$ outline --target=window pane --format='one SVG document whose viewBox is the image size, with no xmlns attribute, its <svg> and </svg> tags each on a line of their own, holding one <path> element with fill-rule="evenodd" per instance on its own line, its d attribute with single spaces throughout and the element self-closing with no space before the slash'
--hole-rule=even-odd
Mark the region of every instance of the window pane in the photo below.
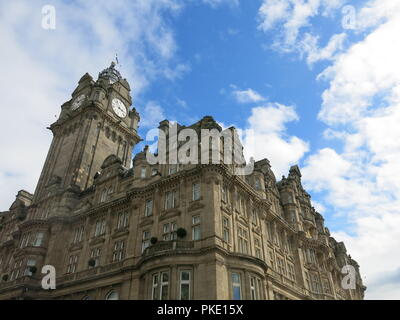
<svg viewBox="0 0 400 320">
<path fill-rule="evenodd" d="M 181 280 L 185 281 L 186 280 L 190 280 L 190 272 L 188 271 L 182 271 L 181 274 Z"/>
<path fill-rule="evenodd" d="M 106 300 L 119 300 L 119 296 L 117 292 L 113 291 L 114 292 L 109 293 L 106 298 Z"/>
<path fill-rule="evenodd" d="M 241 296 L 240 287 L 236 286 L 234 287 L 233 288 L 233 300 L 241 300 Z"/>
<path fill-rule="evenodd" d="M 168 300 L 168 285 L 163 285 L 161 289 L 162 290 L 161 295 L 161 300 Z"/>
<path fill-rule="evenodd" d="M 168 273 L 162 273 L 162 282 L 168 282 L 169 278 L 169 277 Z"/>
<path fill-rule="evenodd" d="M 240 284 L 240 275 L 236 273 L 232 273 L 232 283 L 235 284 Z"/>
<path fill-rule="evenodd" d="M 181 300 L 189 300 L 190 298 L 189 292 L 190 288 L 190 285 L 188 284 L 181 284 Z"/>
<path fill-rule="evenodd" d="M 192 240 L 200 240 L 201 238 L 200 230 L 200 226 L 199 225 L 192 227 Z"/>
</svg>

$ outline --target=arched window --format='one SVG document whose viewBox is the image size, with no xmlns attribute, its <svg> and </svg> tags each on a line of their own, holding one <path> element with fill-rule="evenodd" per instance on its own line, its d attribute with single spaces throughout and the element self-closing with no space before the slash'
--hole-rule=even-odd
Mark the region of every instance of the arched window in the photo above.
<svg viewBox="0 0 400 320">
<path fill-rule="evenodd" d="M 119 300 L 119 294 L 115 291 L 110 291 L 106 296 L 106 300 Z"/>
<path fill-rule="evenodd" d="M 94 300 L 89 296 L 85 296 L 81 299 L 84 300 Z"/>
</svg>

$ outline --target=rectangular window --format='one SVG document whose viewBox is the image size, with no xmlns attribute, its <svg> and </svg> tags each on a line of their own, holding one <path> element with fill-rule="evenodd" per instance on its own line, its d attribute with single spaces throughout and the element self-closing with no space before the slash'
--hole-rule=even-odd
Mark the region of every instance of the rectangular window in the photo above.
<svg viewBox="0 0 400 320">
<path fill-rule="evenodd" d="M 325 294 L 331 294 L 331 291 L 329 281 L 326 279 L 324 279 L 323 282 L 323 289 Z"/>
<path fill-rule="evenodd" d="M 228 190 L 226 186 L 222 186 L 222 201 L 226 203 L 228 202 Z"/>
<path fill-rule="evenodd" d="M 238 192 L 235 192 L 234 197 L 235 198 L 234 201 L 235 203 L 234 204 L 237 210 L 240 211 L 240 196 Z"/>
<path fill-rule="evenodd" d="M 176 222 L 172 222 L 163 225 L 163 240 L 165 241 L 176 240 L 177 238 L 177 224 Z"/>
<path fill-rule="evenodd" d="M 257 210 L 253 209 L 252 212 L 252 223 L 255 225 L 259 224 L 258 223 L 258 217 Z"/>
<path fill-rule="evenodd" d="M 169 170 L 168 172 L 170 175 L 173 174 L 177 172 L 177 168 L 178 168 L 177 164 L 170 164 L 169 166 Z"/>
<path fill-rule="evenodd" d="M 274 238 L 273 230 L 272 226 L 270 222 L 266 222 L 267 234 L 267 236 L 268 240 L 272 242 Z"/>
<path fill-rule="evenodd" d="M 190 300 L 191 296 L 190 292 L 191 272 L 187 270 L 185 270 L 180 272 L 180 300 Z"/>
<path fill-rule="evenodd" d="M 106 221 L 105 219 L 101 219 L 97 221 L 95 227 L 95 237 L 100 236 L 105 234 L 106 225 Z"/>
<path fill-rule="evenodd" d="M 157 273 L 158 274 L 154 274 L 152 278 L 152 300 L 158 300 L 159 298 L 159 274 Z"/>
<path fill-rule="evenodd" d="M 268 250 L 269 254 L 271 268 L 274 269 L 275 269 L 275 263 L 274 252 L 272 250 Z"/>
<path fill-rule="evenodd" d="M 254 241 L 255 247 L 255 254 L 258 259 L 263 259 L 262 251 L 261 246 L 260 240 L 257 237 Z"/>
<path fill-rule="evenodd" d="M 149 231 L 145 231 L 143 232 L 142 241 L 142 254 L 146 248 L 149 247 L 150 243 L 150 233 Z"/>
<path fill-rule="evenodd" d="M 199 200 L 201 195 L 200 190 L 200 184 L 198 183 L 193 183 L 192 188 L 192 199 L 193 201 L 198 200 Z"/>
<path fill-rule="evenodd" d="M 84 226 L 81 226 L 75 229 L 75 230 L 73 242 L 74 244 L 79 243 L 83 240 L 84 228 Z"/>
<path fill-rule="evenodd" d="M 285 263 L 283 258 L 279 257 L 277 257 L 277 268 L 279 273 L 286 276 L 287 274 Z"/>
<path fill-rule="evenodd" d="M 295 272 L 294 265 L 292 263 L 288 263 L 288 275 L 291 280 L 295 281 Z"/>
<path fill-rule="evenodd" d="M 67 274 L 73 273 L 75 272 L 77 268 L 78 257 L 77 255 L 73 255 L 69 257 L 67 269 Z"/>
<path fill-rule="evenodd" d="M 292 237 L 288 237 L 287 240 L 288 250 L 290 255 L 291 254 L 292 256 L 293 252 L 293 241 Z"/>
<path fill-rule="evenodd" d="M 142 178 L 146 178 L 146 171 L 147 173 L 146 167 L 142 167 L 141 169 L 140 176 Z"/>
<path fill-rule="evenodd" d="M 230 223 L 228 218 L 224 217 L 223 220 L 223 238 L 225 242 L 229 243 L 230 241 Z"/>
<path fill-rule="evenodd" d="M 171 209 L 176 207 L 176 191 L 170 191 L 165 194 L 165 208 L 166 210 Z"/>
<path fill-rule="evenodd" d="M 169 298 L 169 273 L 167 272 L 161 272 L 159 273 L 153 274 L 152 279 L 152 299 L 155 300 L 168 300 Z"/>
<path fill-rule="evenodd" d="M 107 189 L 104 189 L 102 193 L 101 192 L 101 197 L 100 202 L 105 202 L 107 199 L 108 193 Z"/>
<path fill-rule="evenodd" d="M 123 240 L 119 240 L 114 243 L 113 255 L 112 262 L 115 262 L 123 260 L 125 255 L 125 244 Z"/>
<path fill-rule="evenodd" d="M 28 233 L 24 234 L 21 240 L 20 247 L 20 248 L 24 248 L 24 247 L 28 246 L 30 235 L 31 234 Z"/>
<path fill-rule="evenodd" d="M 308 272 L 305 272 L 305 277 L 306 285 L 309 290 L 312 290 L 311 285 L 309 274 Z"/>
<path fill-rule="evenodd" d="M 40 232 L 36 233 L 33 239 L 32 244 L 33 247 L 38 247 L 42 246 L 44 235 L 44 233 L 43 232 Z"/>
<path fill-rule="evenodd" d="M 36 266 L 36 260 L 32 259 L 28 259 L 27 261 L 26 268 L 24 274 L 26 276 L 32 276 L 33 274 L 31 270 L 31 268 Z"/>
<path fill-rule="evenodd" d="M 259 283 L 255 277 L 250 277 L 250 289 L 251 299 L 254 300 L 259 300 L 259 286 L 258 288 Z"/>
<path fill-rule="evenodd" d="M 243 228 L 239 226 L 238 229 L 238 238 L 239 252 L 244 254 L 248 254 L 249 253 L 248 242 L 248 231 Z"/>
<path fill-rule="evenodd" d="M 161 275 L 161 284 L 160 288 L 161 288 L 160 296 L 160 300 L 168 300 L 169 295 L 168 290 L 169 292 L 169 273 L 167 272 L 162 272 Z"/>
<path fill-rule="evenodd" d="M 12 271 L 10 276 L 10 280 L 18 279 L 22 274 L 21 269 L 22 264 L 22 260 L 20 260 L 14 263 L 14 267 Z"/>
<path fill-rule="evenodd" d="M 319 280 L 318 275 L 314 273 L 311 273 L 311 279 L 312 291 L 317 293 L 321 293 L 321 288 Z"/>
<path fill-rule="evenodd" d="M 152 199 L 148 199 L 147 201 L 146 199 L 145 206 L 145 216 L 147 217 L 152 216 L 153 205 L 153 201 Z"/>
<path fill-rule="evenodd" d="M 118 214 L 118 219 L 117 228 L 118 230 L 123 229 L 128 227 L 128 221 L 129 223 L 128 214 L 127 212 L 122 212 Z"/>
<path fill-rule="evenodd" d="M 313 264 L 317 263 L 315 250 L 311 248 L 308 248 L 306 251 L 307 257 L 307 261 L 310 263 L 315 263 Z"/>
<path fill-rule="evenodd" d="M 192 217 L 192 240 L 200 240 L 201 238 L 200 216 L 198 215 Z"/>
<path fill-rule="evenodd" d="M 236 273 L 232 273 L 231 275 L 232 287 L 232 294 L 233 300 L 241 300 L 241 279 L 240 274 Z"/>
<path fill-rule="evenodd" d="M 89 268 L 94 268 L 98 266 L 99 266 L 100 262 L 101 250 L 101 248 L 96 248 L 92 249 L 90 254 L 90 258 L 94 260 L 94 265 L 89 265 Z"/>
</svg>

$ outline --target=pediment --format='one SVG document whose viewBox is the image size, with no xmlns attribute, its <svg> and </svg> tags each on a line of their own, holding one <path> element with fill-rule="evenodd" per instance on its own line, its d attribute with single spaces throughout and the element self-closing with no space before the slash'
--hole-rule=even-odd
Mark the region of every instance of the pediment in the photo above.
<svg viewBox="0 0 400 320">
<path fill-rule="evenodd" d="M 195 202 L 193 202 L 189 205 L 188 210 L 188 211 L 192 211 L 204 208 L 205 206 L 205 205 L 197 201 Z"/>
</svg>

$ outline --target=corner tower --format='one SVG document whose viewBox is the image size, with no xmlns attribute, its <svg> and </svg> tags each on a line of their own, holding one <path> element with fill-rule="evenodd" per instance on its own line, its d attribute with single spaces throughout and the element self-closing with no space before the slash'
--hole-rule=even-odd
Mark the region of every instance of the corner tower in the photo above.
<svg viewBox="0 0 400 320">
<path fill-rule="evenodd" d="M 132 106 L 132 99 L 130 95 L 130 86 L 126 79 L 122 78 L 119 72 L 115 67 L 115 63 L 111 63 L 111 65 L 100 73 L 96 81 L 87 73 L 81 78 L 77 87 L 72 94 L 72 98 L 61 106 L 61 112 L 58 120 L 49 127 L 53 134 L 53 139 L 32 201 L 37 202 L 51 194 L 54 189 L 61 191 L 71 187 L 83 190 L 91 186 L 95 175 L 100 169 L 103 162 L 109 155 L 113 154 L 121 158 L 123 166 L 130 167 L 132 158 L 132 149 L 141 140 L 137 133 L 138 123 L 140 119 L 138 114 Z"/>
</svg>

